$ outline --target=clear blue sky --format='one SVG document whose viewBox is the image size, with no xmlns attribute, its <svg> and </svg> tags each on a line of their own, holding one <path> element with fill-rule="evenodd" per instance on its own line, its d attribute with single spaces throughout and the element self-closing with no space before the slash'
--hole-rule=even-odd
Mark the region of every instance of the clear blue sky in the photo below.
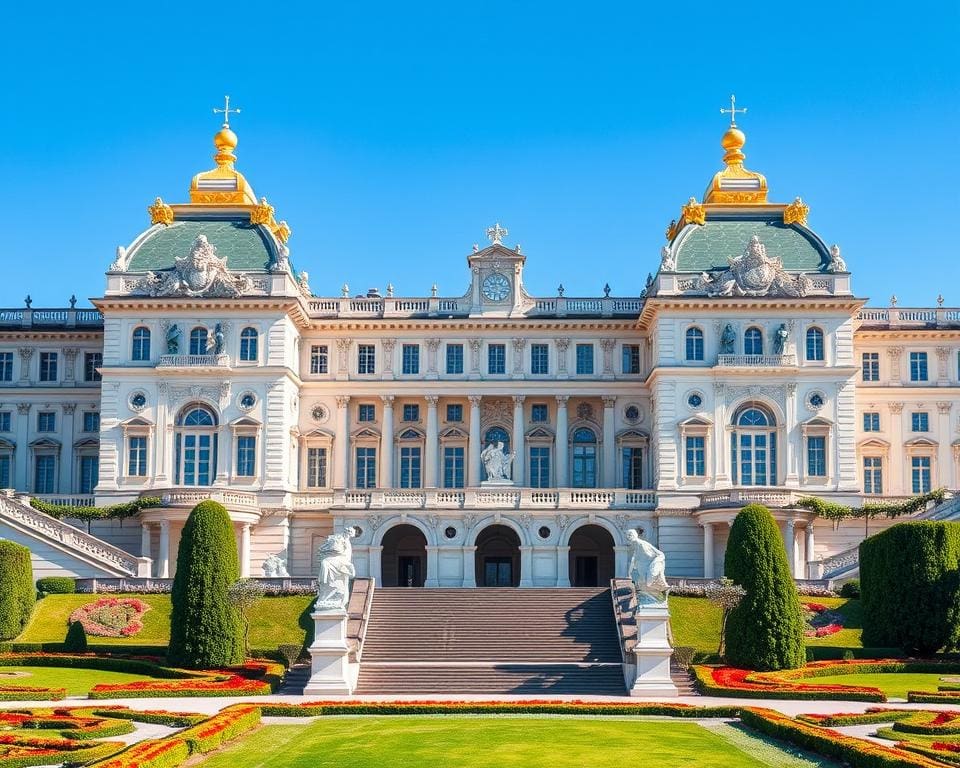
<svg viewBox="0 0 960 768">
<path fill-rule="evenodd" d="M 243 111 L 232 123 L 240 138 L 238 167 L 293 228 L 292 254 L 318 294 L 336 294 L 345 280 L 353 293 L 392 282 L 400 294 L 425 295 L 434 281 L 445 295 L 460 294 L 469 282 L 464 258 L 494 220 L 503 223 L 528 256 L 526 278 L 531 293 L 551 295 L 562 280 L 569 295 L 597 295 L 607 281 L 619 295 L 636 295 L 657 264 L 664 228 L 690 195 L 700 196 L 722 159 L 718 142 L 727 122 L 717 113 L 733 91 L 750 112 L 738 122 L 747 134 L 747 165 L 767 175 L 773 201 L 789 202 L 798 194 L 811 206 L 810 224 L 829 243 L 841 244 L 857 293 L 883 305 L 895 291 L 902 305 L 931 305 L 940 290 L 950 305 L 960 305 L 957 222 L 960 211 L 960 70 L 957 53 L 960 15 L 958 3 L 833 3 L 429 3 L 193 4 L 16 4 L 5 11 L 0 112 L 0 205 L 5 225 L 0 306 L 20 305 L 28 291 L 37 306 L 62 305 L 73 291 L 84 301 L 103 292 L 103 273 L 119 244 L 128 244 L 149 222 L 144 208 L 158 195 L 171 202 L 186 201 L 191 175 L 212 165 L 213 108 L 227 92 Z"/>
</svg>

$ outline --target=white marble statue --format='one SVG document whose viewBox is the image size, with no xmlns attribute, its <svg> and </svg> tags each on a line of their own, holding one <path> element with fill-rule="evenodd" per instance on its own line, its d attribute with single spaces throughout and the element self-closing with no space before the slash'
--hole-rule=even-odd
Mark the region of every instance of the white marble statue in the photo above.
<svg viewBox="0 0 960 768">
<path fill-rule="evenodd" d="M 663 552 L 641 537 L 637 530 L 633 529 L 628 531 L 626 537 L 631 549 L 631 556 L 628 569 L 628 575 L 634 583 L 639 603 L 665 603 L 670 588 L 665 576 L 665 556 Z"/>
<path fill-rule="evenodd" d="M 509 475 L 512 463 L 515 457 L 515 453 L 505 453 L 503 441 L 498 441 L 495 445 L 491 443 L 481 451 L 480 458 L 486 472 L 487 482 L 504 484 L 510 482 Z"/>
<path fill-rule="evenodd" d="M 352 559 L 352 550 L 351 539 L 359 536 L 359 531 L 354 527 L 348 527 L 343 533 L 330 535 L 318 549 L 319 573 L 317 580 L 317 597 L 314 610 L 345 610 L 349 597 L 349 582 L 356 574 Z"/>
<path fill-rule="evenodd" d="M 671 248 L 668 246 L 663 246 L 661 250 L 661 257 L 660 272 L 671 272 L 675 271 L 676 265 L 675 259 L 672 254 Z"/>
<path fill-rule="evenodd" d="M 262 567 L 265 578 L 290 577 L 286 565 L 286 561 L 277 554 L 270 554 L 264 561 Z"/>
<path fill-rule="evenodd" d="M 826 270 L 831 273 L 839 273 L 846 272 L 847 268 L 844 260 L 841 255 L 840 246 L 835 244 L 830 249 L 830 262 Z"/>
</svg>

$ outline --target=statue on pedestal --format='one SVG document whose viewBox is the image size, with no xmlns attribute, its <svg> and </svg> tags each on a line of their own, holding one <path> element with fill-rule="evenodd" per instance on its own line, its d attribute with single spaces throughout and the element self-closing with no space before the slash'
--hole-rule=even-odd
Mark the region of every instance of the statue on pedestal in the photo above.
<svg viewBox="0 0 960 768">
<path fill-rule="evenodd" d="M 734 354 L 735 352 L 736 334 L 731 324 L 727 323 L 723 329 L 720 341 L 720 354 Z"/>
<path fill-rule="evenodd" d="M 777 355 L 781 355 L 785 354 L 786 345 L 789 338 L 789 333 L 786 324 L 782 323 L 777 330 L 774 337 L 774 353 Z"/>
<path fill-rule="evenodd" d="M 166 334 L 167 354 L 175 355 L 179 353 L 179 345 L 181 333 L 180 329 L 176 324 L 172 324 L 168 329 Z"/>
<path fill-rule="evenodd" d="M 649 542 L 642 538 L 636 529 L 628 530 L 626 537 L 631 549 L 631 556 L 628 569 L 628 574 L 634 584 L 639 604 L 650 603 L 662 604 L 666 602 L 670 588 L 665 576 L 665 554 Z"/>
<path fill-rule="evenodd" d="M 480 458 L 486 472 L 486 483 L 505 485 L 512 483 L 508 475 L 516 453 L 505 453 L 503 441 L 498 441 L 495 446 L 491 443 L 481 452 Z"/>
<path fill-rule="evenodd" d="M 270 554 L 264 561 L 262 567 L 265 578 L 290 577 L 286 565 L 286 561 L 277 554 Z"/>
<path fill-rule="evenodd" d="M 352 549 L 351 540 L 359 535 L 358 529 L 350 526 L 342 533 L 329 536 L 318 549 L 319 573 L 317 580 L 317 598 L 314 606 L 315 610 L 345 610 L 349 597 L 349 582 L 356 574 L 352 559 Z"/>
</svg>

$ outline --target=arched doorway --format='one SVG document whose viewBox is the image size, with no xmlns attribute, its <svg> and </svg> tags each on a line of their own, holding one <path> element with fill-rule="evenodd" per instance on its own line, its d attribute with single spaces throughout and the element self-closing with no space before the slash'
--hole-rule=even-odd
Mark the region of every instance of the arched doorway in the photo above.
<svg viewBox="0 0 960 768">
<path fill-rule="evenodd" d="M 476 581 L 479 587 L 517 587 L 520 581 L 520 539 L 516 532 L 508 526 L 498 524 L 487 527 L 477 536 L 475 561 L 476 565 Z"/>
<path fill-rule="evenodd" d="M 382 540 L 381 567 L 381 579 L 383 587 L 423 587 L 426 577 L 427 558 L 426 551 L 427 542 L 423 533 L 413 525 L 400 524 L 387 531 Z"/>
<path fill-rule="evenodd" d="M 591 587 L 608 586 L 615 573 L 615 564 L 614 539 L 606 529 L 599 525 L 587 524 L 575 530 L 569 539 L 569 573 L 572 587 Z"/>
</svg>

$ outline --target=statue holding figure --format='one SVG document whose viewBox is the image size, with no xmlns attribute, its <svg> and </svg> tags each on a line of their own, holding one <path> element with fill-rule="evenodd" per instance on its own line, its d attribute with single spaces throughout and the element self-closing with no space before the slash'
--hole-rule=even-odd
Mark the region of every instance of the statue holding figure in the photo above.
<svg viewBox="0 0 960 768">
<path fill-rule="evenodd" d="M 508 475 L 516 453 L 505 453 L 503 441 L 497 441 L 495 446 L 491 443 L 481 452 L 480 458 L 486 472 L 487 482 L 505 484 L 510 482 Z"/>
<path fill-rule="evenodd" d="M 181 333 L 179 327 L 175 324 L 171 324 L 167 330 L 166 336 L 167 354 L 175 355 L 179 353 L 179 345 Z"/>
<path fill-rule="evenodd" d="M 776 331 L 774 339 L 774 354 L 779 355 L 783 355 L 785 352 L 786 345 L 789 335 L 786 324 L 782 323 Z"/>
<path fill-rule="evenodd" d="M 315 610 L 345 610 L 348 601 L 350 580 L 355 577 L 356 573 L 352 560 L 352 550 L 351 539 L 359 536 L 359 530 L 351 525 L 343 533 L 330 535 L 318 549 L 319 573 L 317 580 L 317 598 L 314 606 Z"/>
<path fill-rule="evenodd" d="M 734 354 L 735 352 L 736 334 L 731 324 L 729 322 L 724 328 L 721 335 L 720 344 L 720 354 Z"/>
<path fill-rule="evenodd" d="M 665 603 L 670 589 L 665 576 L 665 554 L 649 542 L 643 539 L 635 528 L 627 532 L 626 537 L 631 550 L 628 573 L 635 587 L 639 604 L 650 603 Z"/>
<path fill-rule="evenodd" d="M 277 554 L 270 554 L 264 561 L 262 567 L 265 578 L 290 577 L 286 565 L 286 561 Z"/>
</svg>

